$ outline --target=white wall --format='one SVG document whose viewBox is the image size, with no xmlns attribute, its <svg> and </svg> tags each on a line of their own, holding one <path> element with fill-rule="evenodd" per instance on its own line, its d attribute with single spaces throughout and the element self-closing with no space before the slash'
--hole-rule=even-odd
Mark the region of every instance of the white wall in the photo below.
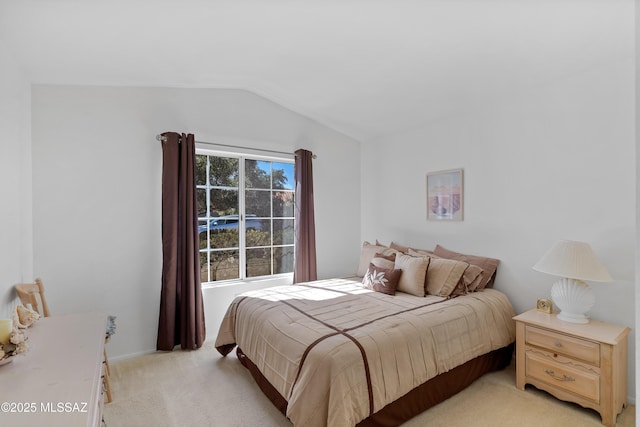
<svg viewBox="0 0 640 427">
<path fill-rule="evenodd" d="M 592 285 L 598 302 L 591 312 L 593 318 L 634 327 L 635 244 L 636 226 L 636 153 L 634 134 L 634 61 L 632 53 L 626 59 L 535 86 L 514 90 L 508 98 L 487 99 L 485 104 L 455 116 L 428 123 L 419 128 L 363 144 L 362 175 L 362 239 L 378 239 L 387 243 L 392 240 L 421 248 L 432 248 L 438 243 L 452 250 L 495 257 L 501 259 L 495 287 L 507 294 L 518 313 L 534 307 L 537 298 L 548 297 L 554 277 L 533 271 L 531 267 L 557 240 L 564 238 L 589 242 L 615 279 L 612 283 Z M 425 176 L 427 172 L 464 167 L 464 222 L 438 222 L 426 220 Z M 629 344 L 629 396 L 635 396 L 635 335 L 633 331 Z"/>
<path fill-rule="evenodd" d="M 13 286 L 23 281 L 32 280 L 31 205 L 31 153 L 30 130 L 30 86 L 21 69 L 16 63 L 11 51 L 0 41 L 0 136 L 0 200 L 0 318 L 12 317 L 12 310 L 15 306 L 15 292 Z"/>
<path fill-rule="evenodd" d="M 358 264 L 359 216 L 359 143 L 249 92 L 238 90 L 43 86 L 32 87 L 34 220 L 34 269 L 46 282 L 49 306 L 56 314 L 84 310 L 101 310 L 117 316 L 117 331 L 109 346 L 110 358 L 155 350 L 161 278 L 161 148 L 154 136 L 165 131 L 191 132 L 201 141 L 237 144 L 250 147 L 292 152 L 298 148 L 307 148 L 319 156 L 314 164 L 318 262 L 319 275 L 323 278 L 352 273 Z M 224 311 L 236 293 L 267 284 L 256 283 L 244 286 L 208 288 L 204 293 L 207 339 L 214 340 Z"/>
</svg>

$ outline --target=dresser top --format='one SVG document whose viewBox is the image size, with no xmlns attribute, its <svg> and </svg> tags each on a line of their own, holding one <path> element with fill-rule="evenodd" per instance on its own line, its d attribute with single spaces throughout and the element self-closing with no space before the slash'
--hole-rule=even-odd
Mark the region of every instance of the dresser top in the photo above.
<svg viewBox="0 0 640 427">
<path fill-rule="evenodd" d="M 0 404 L 9 403 L 13 408 L 3 406 L 0 416 L 0 425 L 23 426 L 45 425 L 50 426 L 84 426 L 93 424 L 101 385 L 101 376 L 107 316 L 102 313 L 86 313 L 42 318 L 25 331 L 28 341 L 29 349 L 26 353 L 14 357 L 13 362 L 0 366 Z M 7 407 L 16 411 L 6 411 Z"/>
<path fill-rule="evenodd" d="M 591 319 L 590 318 L 589 323 L 583 324 L 573 323 L 564 321 L 557 318 L 557 312 L 549 314 L 540 311 L 536 309 L 533 309 L 516 316 L 513 319 L 520 322 L 541 327 L 568 334 L 613 345 L 617 344 L 627 336 L 631 330 L 627 327 Z"/>
</svg>

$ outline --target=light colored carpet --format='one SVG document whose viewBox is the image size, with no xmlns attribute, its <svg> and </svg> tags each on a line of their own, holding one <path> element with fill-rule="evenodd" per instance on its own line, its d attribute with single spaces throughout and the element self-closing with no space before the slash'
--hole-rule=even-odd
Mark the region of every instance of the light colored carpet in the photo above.
<svg viewBox="0 0 640 427">
<path fill-rule="evenodd" d="M 291 427 L 292 425 L 263 395 L 248 372 L 237 359 L 234 352 L 223 359 L 209 342 L 198 351 L 180 351 L 156 353 L 111 363 L 111 382 L 113 402 L 104 405 L 105 420 L 108 427 L 167 426 L 216 426 L 233 427 L 275 426 Z M 599 413 L 573 404 L 559 401 L 548 394 L 528 385 L 525 392 L 515 388 L 515 369 L 512 365 L 503 371 L 487 374 L 462 392 L 405 423 L 405 427 L 459 427 L 477 426 L 558 427 L 601 426 Z M 630 405 L 618 416 L 616 426 L 631 427 L 635 425 L 635 405 Z"/>
</svg>

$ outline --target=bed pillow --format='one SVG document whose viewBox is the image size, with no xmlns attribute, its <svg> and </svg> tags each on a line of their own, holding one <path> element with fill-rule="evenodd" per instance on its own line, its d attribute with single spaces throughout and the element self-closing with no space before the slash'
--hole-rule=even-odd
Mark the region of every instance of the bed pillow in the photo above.
<svg viewBox="0 0 640 427">
<path fill-rule="evenodd" d="M 435 257 L 430 260 L 426 278 L 426 286 L 427 294 L 446 297 L 451 295 L 460 282 L 464 285 L 463 275 L 469 264 L 465 262 Z M 466 291 L 466 286 L 463 287 Z"/>
<path fill-rule="evenodd" d="M 425 281 L 430 259 L 427 257 L 414 257 L 398 253 L 396 256 L 395 265 L 395 269 L 402 269 L 402 274 L 399 281 L 397 290 L 414 295 L 423 297 L 426 295 L 425 290 Z"/>
<path fill-rule="evenodd" d="M 376 253 L 384 253 L 385 249 L 389 249 L 387 247 L 383 246 L 374 245 L 365 240 L 362 245 L 358 268 L 356 275 L 362 277 L 366 274 L 369 265 Z"/>
<path fill-rule="evenodd" d="M 369 289 L 389 295 L 395 295 L 399 280 L 403 270 L 395 269 L 389 269 L 378 267 L 371 262 L 363 278 L 363 287 Z"/>
<path fill-rule="evenodd" d="M 458 296 L 467 294 L 467 293 L 475 290 L 482 280 L 483 276 L 483 270 L 478 266 L 467 264 L 467 267 L 453 290 L 447 295 L 452 296 Z M 409 255 L 414 256 L 429 256 L 433 262 L 434 259 L 446 259 L 434 255 L 432 251 L 416 249 L 409 249 Z M 444 293 L 448 291 L 448 285 L 444 291 L 440 291 L 440 295 L 445 296 Z M 429 272 L 427 272 L 427 282 L 429 277 Z M 428 283 L 425 283 L 425 288 L 426 288 Z M 431 262 L 429 267 L 431 268 Z"/>
<path fill-rule="evenodd" d="M 409 249 L 409 254 L 413 256 L 425 256 L 432 257 L 435 255 L 433 251 L 424 249 L 410 248 Z"/>
<path fill-rule="evenodd" d="M 390 244 L 390 248 L 394 249 L 402 253 L 407 254 L 409 250 L 409 247 L 401 245 L 393 241 Z"/>
<path fill-rule="evenodd" d="M 410 254 L 411 256 L 411 251 L 415 252 L 413 256 L 430 256 L 434 254 L 434 252 L 430 250 L 425 249 L 413 248 L 407 246 L 401 245 L 393 241 L 392 240 L 389 247 L 405 254 Z M 420 255 L 416 255 L 417 252 Z"/>
<path fill-rule="evenodd" d="M 444 258 L 467 262 L 467 263 L 478 266 L 484 271 L 482 280 L 475 290 L 480 290 L 486 287 L 492 287 L 495 280 L 495 274 L 500 261 L 497 259 L 473 255 L 467 255 L 449 250 L 437 244 L 434 251 L 434 255 Z"/>
<path fill-rule="evenodd" d="M 376 253 L 372 259 L 371 264 L 381 268 L 391 269 L 395 268 L 395 264 L 396 252 L 387 254 L 383 253 Z"/>
<path fill-rule="evenodd" d="M 484 270 L 478 266 L 470 264 L 468 268 L 465 271 L 463 275 L 463 280 L 467 286 L 467 290 L 470 292 L 476 291 L 482 280 L 484 276 Z"/>
<path fill-rule="evenodd" d="M 458 296 L 465 295 L 476 290 L 477 287 L 483 279 L 482 270 L 480 267 L 469 264 L 462 277 L 452 292 L 450 296 Z"/>
</svg>

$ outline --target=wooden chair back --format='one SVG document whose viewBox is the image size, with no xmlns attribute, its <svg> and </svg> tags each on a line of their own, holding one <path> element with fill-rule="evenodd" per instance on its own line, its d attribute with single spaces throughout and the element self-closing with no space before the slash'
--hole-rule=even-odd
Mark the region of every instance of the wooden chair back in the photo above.
<svg viewBox="0 0 640 427">
<path fill-rule="evenodd" d="M 41 279 L 37 278 L 34 283 L 24 283 L 15 285 L 16 292 L 23 305 L 37 312 L 44 317 L 49 317 L 50 315 L 49 309 L 46 301 L 43 283 Z"/>
</svg>

